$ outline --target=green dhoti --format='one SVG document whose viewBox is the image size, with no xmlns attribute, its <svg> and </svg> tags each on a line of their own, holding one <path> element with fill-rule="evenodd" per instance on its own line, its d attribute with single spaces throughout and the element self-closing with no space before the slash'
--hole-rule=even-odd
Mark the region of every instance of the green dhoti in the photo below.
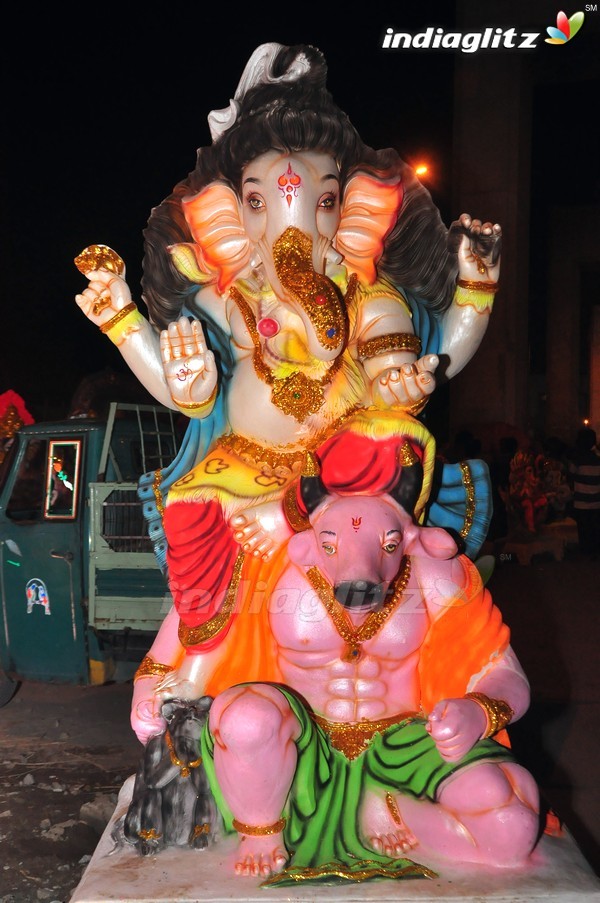
<svg viewBox="0 0 600 903">
<path fill-rule="evenodd" d="M 426 718 L 411 714 L 374 735 L 363 752 L 351 760 L 331 745 L 330 736 L 313 719 L 301 701 L 286 688 L 279 686 L 303 729 L 297 741 L 298 759 L 296 771 L 285 808 L 286 822 L 283 839 L 291 858 L 285 871 L 266 880 L 265 885 L 293 883 L 310 878 L 344 878 L 357 881 L 370 877 L 435 877 L 435 872 L 406 858 L 393 859 L 375 852 L 365 844 L 360 825 L 361 802 L 368 792 L 408 795 L 416 799 L 435 801 L 441 784 L 449 777 L 466 766 L 479 762 L 515 761 L 509 750 L 493 740 L 480 740 L 459 763 L 448 763 L 441 756 L 425 727 Z M 202 737 L 202 754 L 211 788 L 223 817 L 226 830 L 233 832 L 232 815 L 215 779 L 213 755 L 214 743 L 207 726 Z"/>
</svg>

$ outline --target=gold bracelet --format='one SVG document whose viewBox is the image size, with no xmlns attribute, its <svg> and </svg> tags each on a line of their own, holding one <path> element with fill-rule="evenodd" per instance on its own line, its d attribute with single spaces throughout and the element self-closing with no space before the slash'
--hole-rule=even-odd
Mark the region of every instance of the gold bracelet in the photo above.
<svg viewBox="0 0 600 903">
<path fill-rule="evenodd" d="M 497 282 L 481 281 L 462 279 L 457 279 L 457 285 L 470 291 L 490 293 L 496 293 L 499 289 L 499 285 Z"/>
<path fill-rule="evenodd" d="M 232 821 L 233 828 L 240 833 L 250 836 L 266 836 L 275 834 L 281 832 L 285 826 L 287 818 L 283 817 L 276 822 L 270 825 L 264 826 L 253 826 L 239 822 L 235 817 Z"/>
<path fill-rule="evenodd" d="M 482 739 L 486 739 L 493 736 L 508 725 L 514 716 L 514 711 L 505 701 L 498 699 L 491 698 L 482 693 L 473 692 L 465 694 L 465 698 L 471 699 L 479 704 L 486 715 L 487 721 L 487 727 Z"/>
<path fill-rule="evenodd" d="M 100 325 L 100 330 L 105 334 L 107 333 L 123 319 L 129 314 L 135 310 L 137 310 L 136 304 L 132 302 L 119 311 L 108 321 Z"/>
<path fill-rule="evenodd" d="M 134 682 L 140 678 L 150 676 L 163 676 L 174 670 L 174 666 L 159 663 L 154 660 L 150 655 L 146 655 L 143 659 L 135 673 L 134 678 Z"/>
<path fill-rule="evenodd" d="M 205 402 L 189 403 L 180 402 L 174 399 L 173 400 L 177 407 L 183 411 L 188 411 L 197 413 L 207 409 L 214 404 L 217 393 L 217 388 L 216 384 L 209 398 Z"/>
<path fill-rule="evenodd" d="M 121 321 L 114 326 L 106 333 L 111 342 L 118 346 L 124 343 L 127 338 L 133 333 L 139 331 L 145 321 L 143 316 L 136 308 L 127 314 Z"/>
</svg>

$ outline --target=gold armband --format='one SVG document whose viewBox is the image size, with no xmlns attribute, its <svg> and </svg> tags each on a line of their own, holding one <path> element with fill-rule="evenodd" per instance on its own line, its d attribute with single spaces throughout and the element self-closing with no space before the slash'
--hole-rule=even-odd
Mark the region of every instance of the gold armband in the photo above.
<svg viewBox="0 0 600 903">
<path fill-rule="evenodd" d="M 134 675 L 134 682 L 141 678 L 149 676 L 164 676 L 174 670 L 174 666 L 159 663 L 154 660 L 150 655 L 146 655 L 143 659 Z"/>
<path fill-rule="evenodd" d="M 370 340 L 358 343 L 358 356 L 361 361 L 367 358 L 373 357 L 378 354 L 395 351 L 408 351 L 420 355 L 422 348 L 420 338 L 412 333 L 397 333 L 378 336 Z"/>
<path fill-rule="evenodd" d="M 191 416 L 206 414 L 208 413 L 214 404 L 217 394 L 217 387 L 216 384 L 209 398 L 205 402 L 189 403 L 184 403 L 173 399 L 174 402 L 181 411 Z"/>
<path fill-rule="evenodd" d="M 138 330 L 144 321 L 142 314 L 138 311 L 135 303 L 131 302 L 108 321 L 100 326 L 100 329 L 114 344 L 119 345 L 133 332 Z"/>
<path fill-rule="evenodd" d="M 487 721 L 487 727 L 482 739 L 486 739 L 492 737 L 507 726 L 514 716 L 514 712 L 510 706 L 503 700 L 491 698 L 482 693 L 473 692 L 465 694 L 465 698 L 471 699 L 479 704 L 486 715 Z"/>
</svg>

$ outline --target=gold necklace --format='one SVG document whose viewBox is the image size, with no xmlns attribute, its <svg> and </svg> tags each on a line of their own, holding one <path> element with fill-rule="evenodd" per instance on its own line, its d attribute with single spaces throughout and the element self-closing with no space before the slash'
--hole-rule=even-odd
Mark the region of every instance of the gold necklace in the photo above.
<svg viewBox="0 0 600 903">
<path fill-rule="evenodd" d="M 255 372 L 260 379 L 272 387 L 271 397 L 273 404 L 285 413 L 292 416 L 301 424 L 309 414 L 317 413 L 325 402 L 324 386 L 328 385 L 342 365 L 343 357 L 341 352 L 324 376 L 319 379 L 313 379 L 298 370 L 283 378 L 276 378 L 271 369 L 264 363 L 255 317 L 249 305 L 238 288 L 233 285 L 230 289 L 230 297 L 237 304 L 254 345 L 253 364 Z M 357 277 L 353 275 L 348 284 L 345 299 L 347 307 L 357 288 Z"/>
<path fill-rule="evenodd" d="M 411 560 L 409 556 L 404 556 L 399 573 L 396 579 L 392 596 L 379 609 L 370 611 L 364 622 L 357 627 L 352 623 L 345 608 L 335 598 L 331 584 L 324 578 L 318 568 L 312 566 L 307 573 L 308 579 L 324 605 L 339 635 L 347 644 L 341 656 L 343 662 L 357 662 L 362 656 L 361 644 L 370 639 L 380 630 L 384 623 L 400 604 L 410 577 L 411 567 Z"/>
<path fill-rule="evenodd" d="M 190 769 L 194 769 L 198 767 L 202 764 L 202 758 L 200 757 L 187 763 L 177 757 L 172 738 L 168 729 L 168 727 L 165 732 L 165 740 L 168 748 L 171 761 L 174 766 L 179 767 L 180 771 L 181 777 L 186 778 L 190 775 Z"/>
</svg>

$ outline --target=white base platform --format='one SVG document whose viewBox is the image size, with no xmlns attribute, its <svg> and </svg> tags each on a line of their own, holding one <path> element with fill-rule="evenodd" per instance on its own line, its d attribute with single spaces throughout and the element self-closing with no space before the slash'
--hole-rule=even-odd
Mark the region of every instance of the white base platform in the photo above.
<svg viewBox="0 0 600 903">
<path fill-rule="evenodd" d="M 133 788 L 133 776 L 123 785 L 114 813 L 79 884 L 69 903 L 102 903 L 107 900 L 128 903 L 240 903 L 311 901 L 337 901 L 341 903 L 401 903 L 405 901 L 465 901 L 475 903 L 490 900 L 496 903 L 537 903 L 543 901 L 562 903 L 600 903 L 600 882 L 568 832 L 560 838 L 544 836 L 527 867 L 519 871 L 468 866 L 468 870 L 427 860 L 425 864 L 439 874 L 438 879 L 416 878 L 393 880 L 374 880 L 361 883 L 339 882 L 333 885 L 301 883 L 297 886 L 261 888 L 259 879 L 235 877 L 229 862 L 235 848 L 235 839 L 226 839 L 202 852 L 172 847 L 152 856 L 142 858 L 132 846 L 115 845 L 112 835 L 118 819 L 126 813 Z"/>
</svg>

